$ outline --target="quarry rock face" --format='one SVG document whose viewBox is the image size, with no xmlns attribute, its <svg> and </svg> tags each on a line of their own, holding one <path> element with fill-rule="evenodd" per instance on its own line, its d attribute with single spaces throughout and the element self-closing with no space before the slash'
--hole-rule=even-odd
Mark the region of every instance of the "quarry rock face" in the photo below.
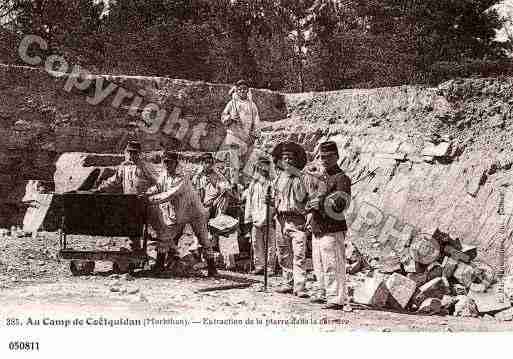
<svg viewBox="0 0 513 359">
<path fill-rule="evenodd" d="M 20 203 L 28 180 L 53 181 L 57 161 L 62 153 L 81 152 L 104 154 L 121 153 L 129 138 L 142 141 L 143 151 L 161 150 L 162 146 L 179 150 L 202 151 L 216 151 L 226 136 L 226 130 L 220 122 L 220 115 L 230 97 L 229 92 L 232 86 L 153 77 L 88 75 L 82 77 L 63 74 L 53 76 L 42 69 L 0 65 L 0 135 L 3 139 L 0 143 L 0 225 L 6 226 L 12 223 L 21 224 L 25 207 Z M 258 106 L 261 120 L 272 122 L 286 117 L 286 106 L 283 95 L 272 91 L 252 89 L 250 94 Z M 77 178 L 62 180 L 62 173 L 57 175 L 59 179 L 58 189 L 65 190 L 61 185 L 64 180 L 71 189 L 75 181 L 81 181 L 95 170 L 95 166 L 84 166 L 79 158 Z M 100 166 L 102 173 L 110 166 Z"/>
<path fill-rule="evenodd" d="M 333 140 L 338 144 L 341 166 L 352 180 L 353 203 L 346 212 L 349 228 L 348 237 L 369 261 L 402 256 L 421 238 L 430 237 L 436 227 L 468 246 L 478 245 L 477 257 L 492 267 L 497 266 L 498 230 L 505 217 L 497 213 L 499 191 L 505 191 L 505 213 L 513 212 L 513 148 L 511 99 L 513 95 L 513 78 L 489 79 L 453 79 L 434 88 L 412 86 L 359 90 L 346 90 L 323 93 L 279 94 L 264 90 L 251 90 L 263 123 L 257 143 L 259 149 L 269 151 L 279 142 L 289 140 L 303 144 L 311 161 L 320 141 Z M 123 99 L 116 108 L 116 91 L 95 106 L 90 103 L 95 97 L 95 80 L 89 87 L 65 89 L 67 78 L 53 78 L 43 70 L 0 66 L 0 134 L 4 140 L 0 145 L 0 219 L 4 225 L 20 223 L 24 212 L 21 202 L 28 180 L 53 180 L 58 157 L 67 152 L 85 152 L 111 155 L 120 153 L 129 138 L 137 138 L 142 142 L 144 151 L 160 150 L 161 145 L 187 151 L 215 151 L 224 138 L 225 130 L 219 121 L 221 112 L 229 99 L 230 86 L 161 78 L 110 76 L 93 76 L 92 79 L 103 78 L 103 90 L 109 83 L 144 98 L 143 104 L 154 103 L 166 111 L 165 120 L 157 126 L 150 121 L 146 129 L 140 124 L 141 110 L 133 110 L 133 98 Z M 421 256 L 442 262 L 446 247 L 453 244 L 441 244 L 439 259 L 425 244 L 416 249 Z M 74 187 L 62 171 L 54 185 L 61 190 Z M 96 168 L 86 166 L 80 156 L 80 173 L 87 178 Z M 498 115 L 502 118 L 501 128 L 489 125 Z M 506 258 L 513 258 L 512 246 L 506 248 Z M 513 221 L 508 221 L 506 232 L 512 232 Z M 116 163 L 98 167 L 105 172 Z M 158 118 L 157 113 L 146 118 Z"/>
<path fill-rule="evenodd" d="M 499 225 L 507 222 L 506 233 L 513 231 L 513 222 L 505 220 L 513 210 L 513 154 L 513 139 L 509 134 L 513 127 L 512 107 L 510 97 L 513 93 L 513 79 L 484 79 L 449 80 L 436 88 L 409 86 L 363 90 L 347 90 L 324 93 L 292 94 L 286 95 L 289 112 L 287 119 L 274 123 L 263 133 L 262 146 L 271 148 L 276 141 L 291 140 L 302 143 L 314 158 L 317 142 L 309 139 L 332 140 L 338 144 L 341 166 L 352 179 L 353 203 L 346 213 L 349 225 L 348 237 L 368 260 L 388 258 L 390 252 L 400 255 L 422 236 L 431 237 L 436 227 L 468 246 L 478 245 L 478 259 L 495 268 L 498 260 Z M 441 244 L 440 262 L 448 249 L 460 260 L 472 261 L 473 255 L 469 256 L 451 243 Z M 436 256 L 436 250 L 423 243 L 417 251 L 427 258 Z M 504 130 L 489 125 L 488 121 L 499 113 L 504 119 Z M 505 192 L 505 217 L 497 213 L 500 190 Z M 512 258 L 513 248 L 507 247 L 506 258 Z M 511 263 L 506 263 L 506 271 L 510 271 Z"/>
</svg>

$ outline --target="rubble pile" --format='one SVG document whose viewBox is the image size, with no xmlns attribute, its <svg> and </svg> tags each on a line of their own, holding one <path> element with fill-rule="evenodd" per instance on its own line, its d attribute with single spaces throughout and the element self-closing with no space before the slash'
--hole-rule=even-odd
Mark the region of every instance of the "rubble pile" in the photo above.
<svg viewBox="0 0 513 359">
<path fill-rule="evenodd" d="M 458 238 L 453 238 L 436 228 L 432 236 L 415 237 L 400 254 L 392 253 L 382 260 L 354 290 L 353 301 L 367 306 L 432 315 L 451 315 L 465 317 L 475 317 L 496 314 L 498 319 L 506 318 L 512 316 L 506 311 L 511 309 L 511 290 L 506 290 L 506 294 L 501 294 L 494 271 L 492 268 L 476 260 L 478 247 L 462 244 Z"/>
<path fill-rule="evenodd" d="M 21 285 L 24 283 L 32 283 L 36 281 L 40 283 L 49 280 L 53 280 L 57 277 L 66 277 L 71 275 L 69 272 L 69 264 L 65 261 L 60 260 L 57 256 L 57 251 L 59 240 L 57 234 L 44 233 L 39 233 L 37 237 L 25 238 L 25 233 L 19 228 L 14 227 L 10 230 L 2 229 L 0 237 L 0 288 L 6 288 L 10 286 Z"/>
</svg>

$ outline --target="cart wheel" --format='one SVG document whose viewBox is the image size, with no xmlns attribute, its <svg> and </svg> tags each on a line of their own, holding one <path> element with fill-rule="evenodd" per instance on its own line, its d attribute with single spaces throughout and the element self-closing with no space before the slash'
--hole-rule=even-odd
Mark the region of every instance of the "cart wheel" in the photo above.
<svg viewBox="0 0 513 359">
<path fill-rule="evenodd" d="M 139 269 L 139 265 L 134 263 L 129 263 L 128 268 L 128 272 L 131 274 L 133 274 L 138 267 Z"/>
<path fill-rule="evenodd" d="M 117 274 L 121 274 L 129 272 L 131 269 L 130 264 L 131 266 L 131 263 L 121 262 L 113 262 L 113 268 L 112 266 L 113 273 Z"/>
<path fill-rule="evenodd" d="M 95 266 L 95 262 L 93 261 L 76 260 L 72 260 L 70 263 L 70 270 L 73 276 L 77 276 L 88 275 L 92 274 L 94 271 Z"/>
</svg>

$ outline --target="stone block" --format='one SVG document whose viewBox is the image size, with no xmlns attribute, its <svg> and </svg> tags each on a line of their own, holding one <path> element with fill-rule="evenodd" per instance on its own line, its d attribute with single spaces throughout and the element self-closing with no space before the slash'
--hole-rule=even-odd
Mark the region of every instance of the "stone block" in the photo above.
<svg viewBox="0 0 513 359">
<path fill-rule="evenodd" d="M 451 143 L 447 142 L 443 142 L 437 145 L 433 144 L 435 143 L 426 142 L 426 144 L 421 153 L 423 156 L 427 156 L 440 157 L 446 156 L 450 153 Z"/>
<path fill-rule="evenodd" d="M 453 238 L 449 236 L 446 239 L 446 244 L 449 245 L 458 250 L 460 250 L 462 249 L 462 245 L 460 239 L 456 238 Z"/>
<path fill-rule="evenodd" d="M 430 281 L 434 279 L 442 276 L 442 266 L 437 262 L 433 262 L 427 267 L 426 272 L 427 276 L 427 280 Z"/>
<path fill-rule="evenodd" d="M 380 144 L 379 148 L 380 152 L 384 153 L 393 154 L 397 152 L 399 150 L 401 143 L 400 141 L 384 141 Z"/>
<path fill-rule="evenodd" d="M 427 278 L 427 274 L 425 273 L 408 273 L 407 276 L 408 279 L 413 280 L 416 284 L 417 287 L 419 287 L 426 283 L 428 281 Z"/>
<path fill-rule="evenodd" d="M 423 285 L 419 288 L 420 292 L 426 298 L 437 298 L 441 299 L 445 295 L 450 294 L 450 287 L 447 279 L 442 277 L 437 278 L 433 279 Z"/>
<path fill-rule="evenodd" d="M 453 276 L 459 283 L 463 285 L 467 288 L 469 288 L 474 278 L 474 268 L 466 263 L 460 262 L 457 266 L 453 274 Z"/>
<path fill-rule="evenodd" d="M 457 297 L 448 295 L 444 295 L 441 300 L 442 307 L 450 312 L 452 312 L 457 301 L 458 301 Z"/>
<path fill-rule="evenodd" d="M 470 263 L 472 258 L 468 255 L 450 245 L 446 245 L 445 247 L 444 245 L 444 253 L 449 256 L 458 261 L 466 263 Z"/>
<path fill-rule="evenodd" d="M 383 273 L 393 273 L 401 270 L 401 264 L 399 256 L 395 255 L 390 255 L 381 259 L 381 261 L 379 271 Z"/>
<path fill-rule="evenodd" d="M 436 298 L 428 298 L 422 302 L 419 307 L 417 311 L 417 313 L 421 314 L 436 315 L 441 313 L 442 309 L 442 304 L 440 299 Z"/>
<path fill-rule="evenodd" d="M 390 299 L 393 299 L 393 302 L 397 303 L 404 310 L 414 293 L 416 288 L 416 282 L 404 276 L 397 273 L 393 273 L 387 280 L 386 283 L 386 287 L 390 295 Z"/>
<path fill-rule="evenodd" d="M 402 142 L 399 148 L 399 152 L 402 152 L 407 154 L 411 154 L 415 152 L 416 152 L 416 148 L 412 143 L 406 142 Z"/>
<path fill-rule="evenodd" d="M 472 283 L 469 288 L 470 291 L 472 292 L 476 292 L 481 293 L 486 291 L 487 287 L 485 283 Z"/>
<path fill-rule="evenodd" d="M 355 287 L 353 300 L 356 303 L 382 308 L 385 307 L 389 294 L 388 290 L 386 286 L 384 277 L 380 276 L 376 276 L 371 278 L 366 278 L 366 280 L 362 283 L 359 286 Z"/>
<path fill-rule="evenodd" d="M 414 260 L 422 264 L 428 265 L 434 262 L 439 258 L 440 252 L 440 246 L 438 242 L 430 236 L 421 234 L 413 238 L 411 242 L 410 249 L 410 254 L 413 259 Z"/>
<path fill-rule="evenodd" d="M 512 321 L 513 319 L 513 308 L 510 308 L 503 311 L 501 311 L 496 314 L 495 315 L 495 319 L 501 321 Z"/>
<path fill-rule="evenodd" d="M 452 237 L 447 233 L 443 231 L 438 228 L 436 228 L 432 233 L 432 237 L 438 241 L 442 247 L 445 245 L 450 245 L 457 249 L 461 249 L 461 242 L 458 238 L 454 238 Z"/>
<path fill-rule="evenodd" d="M 406 158 L 406 154 L 402 153 L 377 153 L 373 156 L 375 156 L 375 158 L 386 159 L 391 159 L 399 161 L 404 161 Z"/>
<path fill-rule="evenodd" d="M 442 265 L 442 275 L 446 278 L 451 278 L 453 274 L 456 269 L 458 262 L 454 259 L 450 257 L 447 256 L 443 258 Z"/>
<path fill-rule="evenodd" d="M 499 312 L 512 307 L 510 300 L 504 297 L 500 298 L 495 292 L 485 293 L 479 293 L 470 291 L 468 296 L 473 299 L 476 304 L 478 312 L 482 314 L 491 314 Z"/>
<path fill-rule="evenodd" d="M 479 314 L 477 308 L 476 304 L 473 299 L 467 296 L 462 295 L 457 297 L 457 301 L 455 305 L 455 309 L 453 314 L 454 316 L 465 317 L 478 317 Z"/>
<path fill-rule="evenodd" d="M 401 257 L 401 263 L 405 272 L 408 273 L 421 273 L 425 271 L 425 265 L 422 264 L 418 262 L 414 261 L 408 251 L 406 254 Z"/>
<path fill-rule="evenodd" d="M 452 288 L 453 289 L 453 293 L 458 296 L 459 295 L 467 295 L 468 291 L 466 287 L 464 285 L 458 284 L 454 284 Z"/>
<path fill-rule="evenodd" d="M 470 261 L 474 260 L 477 256 L 477 246 L 466 245 L 462 245 L 461 252 L 466 255 L 470 258 Z"/>
</svg>

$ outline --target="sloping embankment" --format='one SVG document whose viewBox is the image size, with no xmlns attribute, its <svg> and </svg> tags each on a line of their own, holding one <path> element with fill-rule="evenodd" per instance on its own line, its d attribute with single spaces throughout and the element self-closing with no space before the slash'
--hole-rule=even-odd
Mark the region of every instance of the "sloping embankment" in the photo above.
<svg viewBox="0 0 513 359">
<path fill-rule="evenodd" d="M 366 90 L 352 90 L 323 93 L 295 94 L 286 96 L 289 113 L 288 118 L 268 126 L 262 139 L 263 147 L 269 147 L 283 139 L 299 141 L 312 153 L 318 140 L 332 139 L 338 143 L 343 165 L 353 181 L 354 204 L 348 212 L 353 240 L 371 257 L 379 257 L 385 247 L 394 247 L 401 240 L 420 232 L 430 234 L 437 228 L 470 244 L 478 244 L 481 259 L 496 267 L 500 225 L 513 211 L 513 173 L 511 169 L 513 142 L 512 134 L 513 120 L 511 110 L 513 86 L 513 79 L 469 79 L 446 82 L 437 88 L 403 87 Z M 506 258 L 513 258 L 510 235 L 513 228 L 512 220 L 507 226 Z M 500 190 L 505 192 L 505 217 L 497 214 Z"/>
</svg>

